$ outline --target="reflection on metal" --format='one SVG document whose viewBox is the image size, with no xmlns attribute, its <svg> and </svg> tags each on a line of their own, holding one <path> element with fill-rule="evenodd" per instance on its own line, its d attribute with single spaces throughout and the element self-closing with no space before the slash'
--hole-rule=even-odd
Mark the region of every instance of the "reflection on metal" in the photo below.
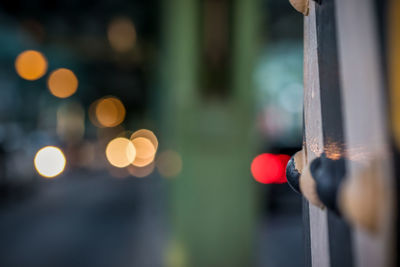
<svg viewBox="0 0 400 267">
<path fill-rule="evenodd" d="M 324 152 L 325 152 L 327 157 L 331 159 L 336 160 L 342 157 L 343 157 L 343 150 L 344 144 L 338 142 L 331 139 L 327 139 L 329 140 L 324 140 Z"/>
</svg>

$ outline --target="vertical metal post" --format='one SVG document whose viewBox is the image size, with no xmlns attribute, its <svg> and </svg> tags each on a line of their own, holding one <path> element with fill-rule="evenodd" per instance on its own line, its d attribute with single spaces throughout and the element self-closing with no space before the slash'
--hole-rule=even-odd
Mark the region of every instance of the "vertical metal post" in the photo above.
<svg viewBox="0 0 400 267">
<path fill-rule="evenodd" d="M 162 70 L 163 74 L 163 110 L 164 134 L 169 144 L 178 150 L 183 160 L 183 169 L 179 177 L 170 182 L 170 200 L 172 231 L 172 238 L 176 248 L 174 253 L 180 258 L 170 262 L 169 266 L 212 267 L 233 267 L 252 266 L 255 223 L 256 196 L 249 169 L 252 153 L 251 125 L 252 111 L 252 91 L 251 78 L 256 34 L 255 29 L 257 18 L 257 0 L 235 1 L 233 5 L 234 12 L 233 16 L 234 24 L 232 30 L 233 37 L 231 94 L 224 98 L 216 101 L 201 94 L 199 78 L 199 57 L 202 43 L 200 22 L 201 6 L 197 0 L 164 0 L 164 31 L 165 59 Z"/>
</svg>

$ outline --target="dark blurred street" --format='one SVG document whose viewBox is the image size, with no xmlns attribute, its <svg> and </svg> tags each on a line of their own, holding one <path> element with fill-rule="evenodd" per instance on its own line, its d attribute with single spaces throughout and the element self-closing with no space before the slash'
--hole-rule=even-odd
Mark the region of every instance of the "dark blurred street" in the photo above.
<svg viewBox="0 0 400 267">
<path fill-rule="evenodd" d="M 185 267 L 303 266 L 304 254 L 301 212 L 301 196 L 294 193 L 286 183 L 285 169 L 288 159 L 302 146 L 302 120 L 303 18 L 295 12 L 287 1 L 259 0 L 238 1 L 218 0 L 160 0 L 38 1 L 17 0 L 0 2 L 0 183 L 0 267 L 96 267 L 100 266 Z"/>
</svg>

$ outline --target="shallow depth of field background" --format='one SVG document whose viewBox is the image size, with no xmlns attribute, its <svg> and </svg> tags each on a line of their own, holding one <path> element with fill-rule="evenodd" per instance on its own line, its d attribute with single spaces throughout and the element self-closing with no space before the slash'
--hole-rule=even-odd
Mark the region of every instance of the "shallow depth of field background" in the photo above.
<svg viewBox="0 0 400 267">
<path fill-rule="evenodd" d="M 183 267 L 226 266 L 303 266 L 301 199 L 285 184 L 265 184 L 253 177 L 250 169 L 253 159 L 266 152 L 271 156 L 290 155 L 300 149 L 302 141 L 302 16 L 293 10 L 288 1 L 264 0 L 171 0 L 112 0 L 82 1 L 72 0 L 38 1 L 16 0 L 1 2 L 0 10 L 0 266 L 151 266 Z M 283 173 L 285 166 L 266 160 L 257 169 L 264 173 Z"/>
</svg>

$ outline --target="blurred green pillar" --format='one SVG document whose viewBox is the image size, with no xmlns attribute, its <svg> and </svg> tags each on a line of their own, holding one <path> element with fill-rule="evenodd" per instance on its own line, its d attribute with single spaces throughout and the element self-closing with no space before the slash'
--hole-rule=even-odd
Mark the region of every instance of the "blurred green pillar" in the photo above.
<svg viewBox="0 0 400 267">
<path fill-rule="evenodd" d="M 200 70 L 202 39 L 201 15 L 202 11 L 201 1 L 193 0 L 164 0 L 163 9 L 163 29 L 164 53 L 162 67 L 162 110 L 163 134 L 170 148 L 174 148 L 182 155 L 183 167 L 181 174 L 170 182 L 170 216 L 173 233 L 172 247 L 167 249 L 167 266 L 204 267 L 239 267 L 252 266 L 255 254 L 254 247 L 256 199 L 254 184 L 250 174 L 250 165 L 254 149 L 253 130 L 253 89 L 251 78 L 256 48 L 257 38 L 258 0 L 238 0 L 233 2 L 232 9 L 233 22 L 232 26 L 231 53 L 233 65 L 230 71 L 230 94 L 225 98 L 217 100 L 209 99 L 201 93 Z"/>
</svg>

